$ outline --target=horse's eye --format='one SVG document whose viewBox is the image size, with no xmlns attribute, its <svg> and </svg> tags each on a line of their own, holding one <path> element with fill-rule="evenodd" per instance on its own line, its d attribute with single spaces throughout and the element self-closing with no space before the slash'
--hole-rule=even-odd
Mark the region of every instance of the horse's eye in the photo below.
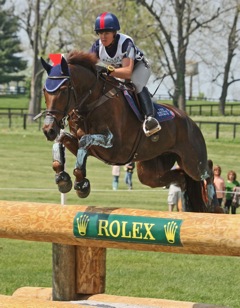
<svg viewBox="0 0 240 308">
<path fill-rule="evenodd" d="M 61 93 L 65 94 L 66 92 L 67 94 L 67 88 L 62 88 L 61 91 Z"/>
</svg>

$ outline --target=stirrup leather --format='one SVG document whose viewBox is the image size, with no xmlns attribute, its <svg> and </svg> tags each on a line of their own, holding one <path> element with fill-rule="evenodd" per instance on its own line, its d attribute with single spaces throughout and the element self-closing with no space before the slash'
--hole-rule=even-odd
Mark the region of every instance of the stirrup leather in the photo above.
<svg viewBox="0 0 240 308">
<path fill-rule="evenodd" d="M 146 136 L 148 137 L 156 133 L 161 130 L 161 126 L 158 121 L 154 118 L 153 117 L 149 117 L 145 119 L 143 125 L 143 130 Z M 151 129 L 149 129 L 146 127 L 149 120 L 154 121 L 156 125 L 156 126 Z"/>
</svg>

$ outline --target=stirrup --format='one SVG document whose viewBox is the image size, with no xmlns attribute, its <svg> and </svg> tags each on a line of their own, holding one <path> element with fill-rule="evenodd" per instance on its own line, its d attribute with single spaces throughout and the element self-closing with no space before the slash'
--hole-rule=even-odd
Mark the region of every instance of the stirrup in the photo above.
<svg viewBox="0 0 240 308">
<path fill-rule="evenodd" d="M 156 124 L 156 126 L 151 129 L 147 129 L 146 127 L 146 123 L 149 121 L 149 117 L 145 119 L 143 125 L 143 130 L 146 136 L 148 137 L 156 133 L 161 130 L 161 126 L 157 120 L 155 118 L 151 117 L 150 116 L 151 120 L 154 120 Z"/>
</svg>

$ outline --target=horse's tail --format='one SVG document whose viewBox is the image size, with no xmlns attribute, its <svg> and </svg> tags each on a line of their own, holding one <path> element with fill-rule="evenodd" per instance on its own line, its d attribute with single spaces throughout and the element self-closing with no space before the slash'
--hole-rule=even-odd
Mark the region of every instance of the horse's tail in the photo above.
<svg viewBox="0 0 240 308">
<path fill-rule="evenodd" d="M 186 188 L 184 196 L 185 198 L 185 205 L 186 211 L 191 212 L 208 212 L 207 204 L 206 193 L 204 182 L 205 181 L 196 181 L 194 180 L 186 174 L 185 176 L 186 184 Z"/>
</svg>

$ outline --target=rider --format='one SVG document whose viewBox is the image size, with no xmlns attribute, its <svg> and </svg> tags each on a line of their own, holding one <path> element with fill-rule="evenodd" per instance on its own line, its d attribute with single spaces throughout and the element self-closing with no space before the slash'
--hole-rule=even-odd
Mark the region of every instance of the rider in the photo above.
<svg viewBox="0 0 240 308">
<path fill-rule="evenodd" d="M 150 136 L 161 129 L 159 122 L 154 117 L 154 107 L 148 90 L 146 86 L 151 73 L 150 67 L 148 62 L 141 51 L 135 46 L 132 38 L 122 33 L 117 33 L 120 28 L 119 22 L 117 18 L 113 13 L 105 12 L 98 16 L 95 22 L 95 30 L 99 37 L 91 47 L 90 52 L 95 53 L 100 60 L 105 64 L 108 65 L 108 74 L 114 77 L 124 79 L 131 79 L 136 88 L 136 92 L 144 114 L 145 114 L 145 120 L 143 124 L 143 129 L 147 137 Z"/>
</svg>

